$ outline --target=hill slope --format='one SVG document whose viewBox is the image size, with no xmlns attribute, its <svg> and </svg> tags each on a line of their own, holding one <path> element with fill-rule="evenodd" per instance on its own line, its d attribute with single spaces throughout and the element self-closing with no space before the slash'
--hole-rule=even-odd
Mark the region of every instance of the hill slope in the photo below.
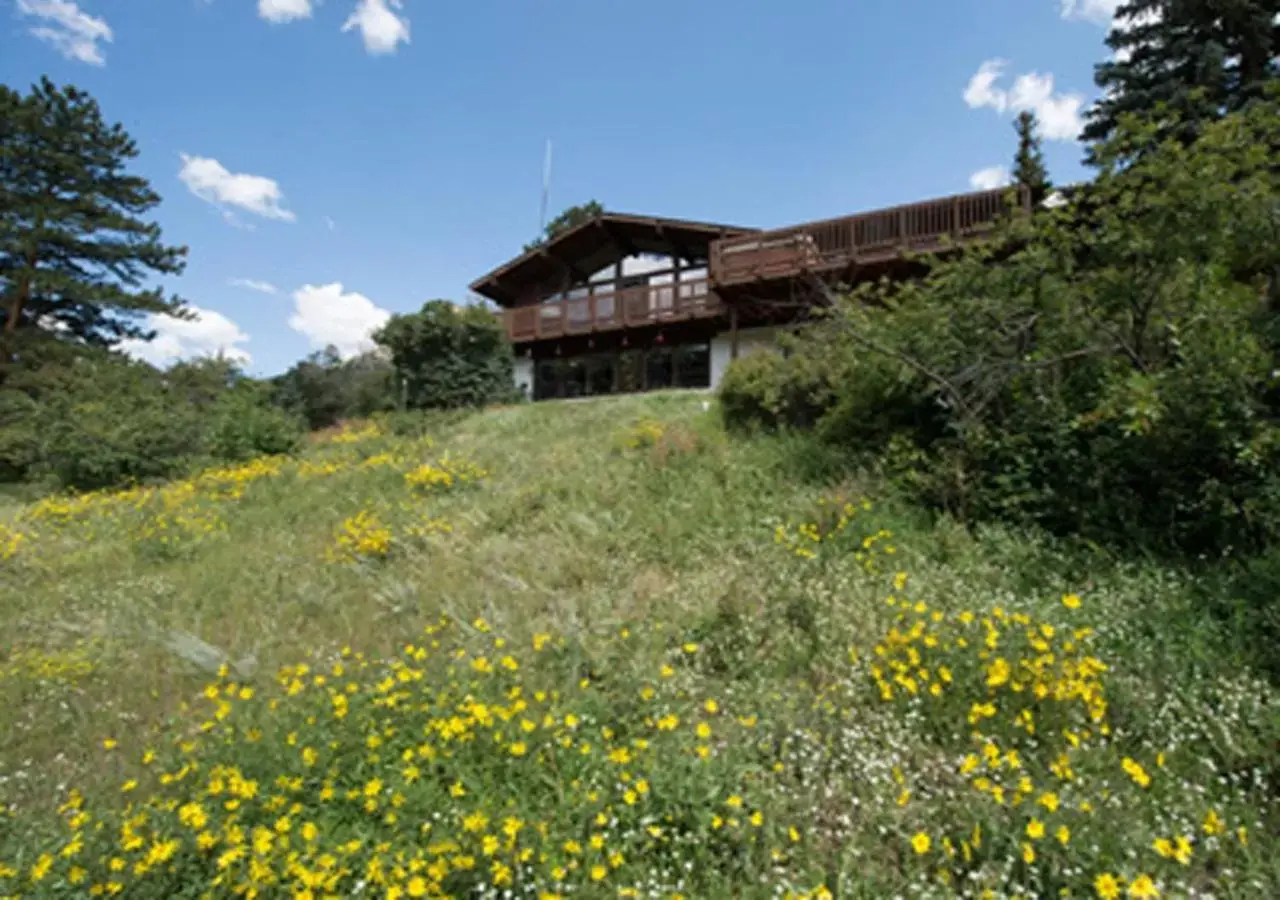
<svg viewBox="0 0 1280 900">
<path fill-rule="evenodd" d="M 495 410 L 467 418 L 423 421 L 424 434 L 391 435 L 372 427 L 327 436 L 298 460 L 267 459 L 156 489 L 42 501 L 0 529 L 0 801 L 0 893 L 150 895 L 344 896 L 358 889 L 379 896 L 773 896 L 982 894 L 1275 895 L 1277 697 L 1269 686 L 1235 670 L 1193 604 L 1193 584 L 1171 571 L 1067 553 L 1026 536 L 994 530 L 976 536 L 882 502 L 873 483 L 842 476 L 822 451 L 797 438 L 730 439 L 703 396 L 674 394 Z"/>
</svg>

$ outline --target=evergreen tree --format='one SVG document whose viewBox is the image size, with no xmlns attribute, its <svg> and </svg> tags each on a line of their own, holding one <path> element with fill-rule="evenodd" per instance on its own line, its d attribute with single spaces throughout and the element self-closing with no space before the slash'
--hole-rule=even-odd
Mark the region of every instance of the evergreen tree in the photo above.
<svg viewBox="0 0 1280 900">
<path fill-rule="evenodd" d="M 162 245 L 159 225 L 139 218 L 161 201 L 145 179 L 126 172 L 126 164 L 138 155 L 136 144 L 119 124 L 107 124 L 95 100 L 74 86 L 58 87 L 45 77 L 26 96 L 0 84 L 0 320 L 1 324 L 0 378 L 11 367 L 23 337 L 51 338 L 98 346 L 111 346 L 126 338 L 151 339 L 138 320 L 148 313 L 186 314 L 182 301 L 144 283 L 149 276 L 182 273 L 186 249 Z"/>
<path fill-rule="evenodd" d="M 1022 111 L 1017 117 L 1014 124 L 1018 137 L 1018 145 L 1012 175 L 1013 183 L 1030 189 L 1033 203 L 1037 204 L 1046 197 L 1052 187 L 1044 160 L 1038 129 L 1038 120 L 1032 111 Z"/>
<path fill-rule="evenodd" d="M 1128 112 L 1149 116 L 1163 103 L 1172 124 L 1156 135 L 1157 140 L 1172 135 L 1186 142 L 1194 140 L 1204 123 L 1241 108 L 1250 100 L 1261 96 L 1265 84 L 1280 74 L 1280 0 L 1128 0 L 1118 9 L 1115 24 L 1106 41 L 1115 56 L 1095 67 L 1095 82 L 1105 92 L 1089 113 L 1082 139 L 1093 144 L 1114 135 L 1121 116 Z M 1094 153 L 1090 149 L 1087 161 L 1094 163 Z"/>
</svg>

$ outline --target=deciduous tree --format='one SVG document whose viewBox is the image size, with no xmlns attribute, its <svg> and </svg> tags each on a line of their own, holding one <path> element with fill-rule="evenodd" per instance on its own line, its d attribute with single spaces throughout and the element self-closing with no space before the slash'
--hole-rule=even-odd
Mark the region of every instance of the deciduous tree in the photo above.
<svg viewBox="0 0 1280 900">
<path fill-rule="evenodd" d="M 548 242 L 560 234 L 573 228 L 603 213 L 605 209 L 594 199 L 586 203 L 572 206 L 560 213 L 545 226 L 543 234 L 533 241 L 525 245 L 523 249 L 526 252 Z"/>
</svg>

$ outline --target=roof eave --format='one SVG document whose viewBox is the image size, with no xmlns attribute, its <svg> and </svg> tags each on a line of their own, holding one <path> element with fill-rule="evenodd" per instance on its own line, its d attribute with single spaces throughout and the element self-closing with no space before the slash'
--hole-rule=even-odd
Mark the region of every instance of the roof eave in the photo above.
<svg viewBox="0 0 1280 900">
<path fill-rule="evenodd" d="M 468 288 L 504 306 L 515 301 L 511 296 L 504 296 L 499 284 L 502 274 L 516 268 L 525 262 L 538 256 L 547 255 L 549 246 L 568 240 L 572 236 L 591 227 L 602 227 L 607 220 L 645 225 L 659 229 L 664 226 L 687 227 L 718 230 L 721 236 L 741 235 L 761 231 L 756 228 L 718 224 L 605 211 L 558 234 L 552 240 L 543 242 L 500 265 L 472 283 Z"/>
</svg>

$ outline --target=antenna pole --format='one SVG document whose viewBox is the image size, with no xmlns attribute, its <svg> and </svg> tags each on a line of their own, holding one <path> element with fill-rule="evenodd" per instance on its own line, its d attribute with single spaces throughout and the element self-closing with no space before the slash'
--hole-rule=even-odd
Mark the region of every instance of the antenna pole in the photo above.
<svg viewBox="0 0 1280 900">
<path fill-rule="evenodd" d="M 552 144 L 549 138 L 546 145 L 540 212 L 539 233 L 541 235 L 545 228 L 548 197 L 551 174 L 552 156 Z"/>
</svg>

